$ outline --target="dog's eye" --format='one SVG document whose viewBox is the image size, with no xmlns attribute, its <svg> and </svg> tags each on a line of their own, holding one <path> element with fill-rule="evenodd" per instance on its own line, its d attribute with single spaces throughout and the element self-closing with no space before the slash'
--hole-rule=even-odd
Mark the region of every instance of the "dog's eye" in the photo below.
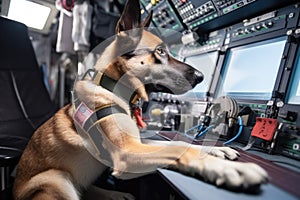
<svg viewBox="0 0 300 200">
<path fill-rule="evenodd" d="M 161 56 L 165 56 L 166 54 L 166 50 L 162 47 L 157 47 L 156 49 L 156 53 L 157 53 Z"/>
</svg>

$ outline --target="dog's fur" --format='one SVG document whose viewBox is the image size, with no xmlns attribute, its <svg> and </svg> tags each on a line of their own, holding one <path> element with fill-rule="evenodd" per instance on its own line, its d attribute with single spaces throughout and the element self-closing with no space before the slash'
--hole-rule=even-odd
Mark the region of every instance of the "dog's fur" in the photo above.
<svg viewBox="0 0 300 200">
<path fill-rule="evenodd" d="M 264 183 L 268 179 L 265 171 L 255 164 L 230 161 L 224 158 L 232 160 L 237 158 L 238 152 L 226 147 L 204 147 L 191 145 L 181 142 L 153 142 L 142 143 L 139 137 L 139 130 L 130 115 L 128 102 L 90 80 L 86 79 L 77 81 L 74 87 L 77 97 L 91 109 L 95 110 L 108 105 L 116 104 L 126 110 L 127 114 L 121 113 L 113 114 L 98 120 L 94 126 L 98 126 L 103 139 L 103 148 L 109 155 L 110 159 L 109 163 L 114 170 L 113 174 L 117 177 L 125 179 L 136 177 L 155 171 L 158 167 L 171 168 L 190 175 L 197 175 L 210 182 L 219 185 L 224 185 L 230 188 L 239 188 L 244 189 Z M 90 188 L 92 182 L 108 168 L 101 161 L 103 155 L 92 155 L 93 144 L 88 139 L 78 135 L 73 119 L 74 109 L 72 105 L 67 105 L 59 111 L 36 131 L 25 150 L 18 165 L 14 188 L 14 198 L 18 200 L 33 199 L 52 200 L 59 199 L 72 200 L 81 199 L 81 191 L 90 191 L 94 199 L 98 197 L 94 194 L 99 192 L 106 197 L 113 199 L 134 199 L 130 194 L 114 193 L 115 197 L 109 197 L 110 193 L 103 191 L 99 188 Z M 114 40 L 105 50 L 95 65 L 96 70 L 102 72 L 114 80 L 119 80 L 124 84 L 128 85 L 136 90 L 139 97 L 147 101 L 149 91 L 169 91 L 175 93 L 182 93 L 192 88 L 203 79 L 202 74 L 189 66 L 171 57 L 165 48 L 161 39 L 144 29 L 149 25 L 151 14 L 147 17 L 144 23 L 140 23 L 140 13 L 138 0 L 129 0 L 119 21 L 116 29 L 117 35 Z M 133 31 L 128 31 L 135 28 L 140 28 Z M 124 54 L 125 51 L 130 53 Z"/>
</svg>

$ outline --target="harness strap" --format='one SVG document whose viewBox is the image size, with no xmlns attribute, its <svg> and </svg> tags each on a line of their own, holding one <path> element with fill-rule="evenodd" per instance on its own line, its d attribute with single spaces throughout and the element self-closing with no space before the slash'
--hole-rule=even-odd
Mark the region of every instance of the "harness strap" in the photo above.
<svg viewBox="0 0 300 200">
<path fill-rule="evenodd" d="M 96 117 L 97 120 L 99 120 L 113 114 L 120 113 L 127 114 L 125 110 L 119 106 L 117 105 L 111 105 L 111 106 L 100 109 L 95 112 L 94 113 L 87 121 L 84 125 L 83 129 L 87 131 L 87 130 L 96 122 L 92 119 Z"/>
<path fill-rule="evenodd" d="M 120 113 L 127 114 L 127 112 L 122 108 L 116 104 L 101 108 L 96 111 L 93 111 L 88 108 L 87 105 L 82 102 L 80 102 L 80 103 L 76 110 L 74 114 L 74 120 L 84 129 L 82 130 L 88 131 L 91 126 L 97 121 L 106 117 L 113 114 Z"/>
</svg>

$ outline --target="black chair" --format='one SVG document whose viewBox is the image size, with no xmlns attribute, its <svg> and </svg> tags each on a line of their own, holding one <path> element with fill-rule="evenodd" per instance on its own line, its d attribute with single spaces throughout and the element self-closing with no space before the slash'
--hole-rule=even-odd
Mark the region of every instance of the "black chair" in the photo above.
<svg viewBox="0 0 300 200">
<path fill-rule="evenodd" d="M 15 167 L 27 143 L 36 129 L 44 122 L 53 115 L 55 109 L 44 84 L 42 72 L 38 65 L 33 48 L 32 44 L 29 37 L 27 27 L 23 24 L 4 18 L 0 17 L 0 106 L 0 199 L 11 199 L 10 192 L 13 180 L 10 174 Z"/>
</svg>

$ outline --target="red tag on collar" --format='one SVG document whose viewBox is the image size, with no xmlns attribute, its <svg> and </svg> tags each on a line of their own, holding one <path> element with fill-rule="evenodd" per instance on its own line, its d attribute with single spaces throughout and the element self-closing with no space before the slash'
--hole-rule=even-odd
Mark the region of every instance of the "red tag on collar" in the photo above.
<svg viewBox="0 0 300 200">
<path fill-rule="evenodd" d="M 133 114 L 136 119 L 136 121 L 137 125 L 141 128 L 144 128 L 148 125 L 143 121 L 142 117 L 141 108 L 137 107 L 136 106 L 133 110 Z"/>
</svg>

